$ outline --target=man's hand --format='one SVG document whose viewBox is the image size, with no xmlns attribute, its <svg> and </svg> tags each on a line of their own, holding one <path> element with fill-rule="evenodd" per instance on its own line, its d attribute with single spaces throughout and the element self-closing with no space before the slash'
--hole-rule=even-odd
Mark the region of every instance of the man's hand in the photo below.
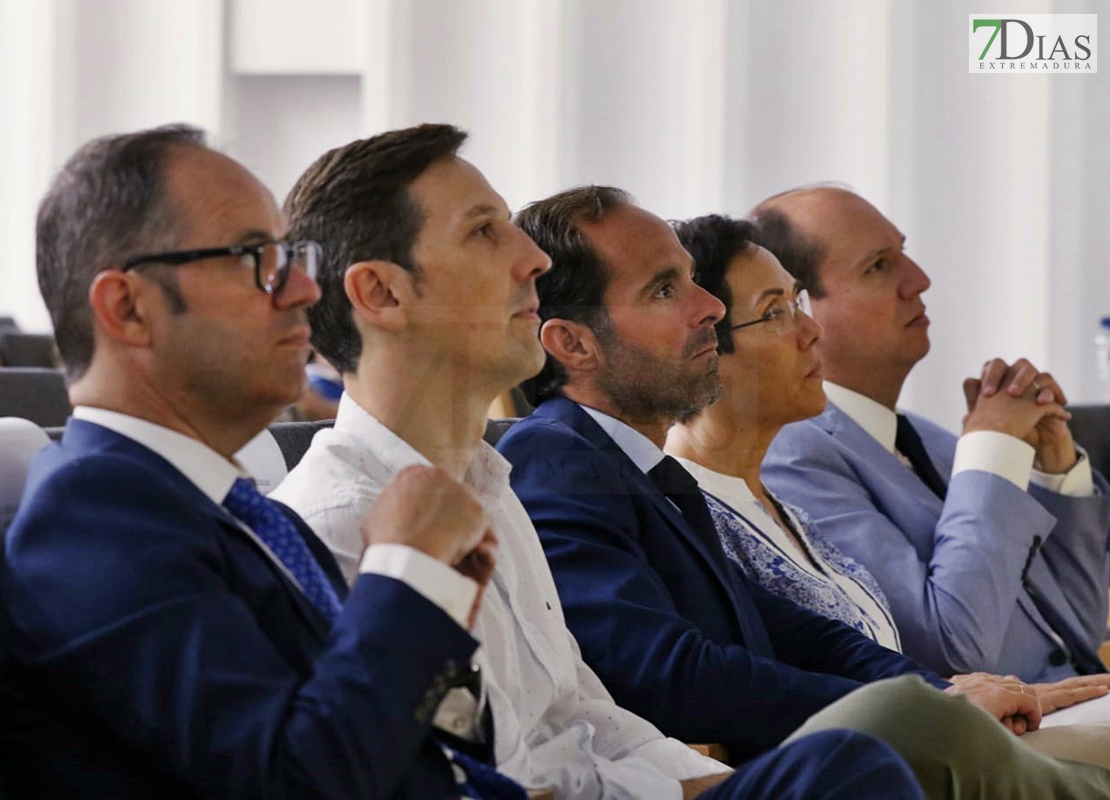
<svg viewBox="0 0 1110 800">
<path fill-rule="evenodd" d="M 1011 365 L 998 358 L 985 363 L 980 378 L 965 379 L 963 388 L 969 412 L 964 419 L 964 434 L 976 430 L 991 430 L 1008 434 L 1027 442 L 1035 449 L 1034 466 L 1045 472 L 1060 474 L 1066 472 L 1076 463 L 1077 455 L 1067 422 L 1072 417 L 1063 407 L 1068 399 L 1051 374 L 1039 372 L 1028 360 L 1020 359 Z"/>
<path fill-rule="evenodd" d="M 1033 684 L 1029 686 L 1040 700 L 1042 713 L 1046 714 L 1106 695 L 1110 688 L 1110 674 L 1076 676 L 1052 683 Z"/>
<path fill-rule="evenodd" d="M 978 673 L 953 676 L 950 680 L 954 685 L 945 691 L 950 694 L 961 694 L 1001 722 L 1008 730 L 1019 736 L 1040 726 L 1042 714 L 1040 702 L 1032 687 L 1028 686 L 1015 676 L 1001 676 Z"/>
<path fill-rule="evenodd" d="M 412 547 L 453 567 L 462 574 L 478 583 L 480 588 L 470 615 L 472 626 L 484 590 L 493 573 L 497 554 L 497 541 L 483 507 L 468 487 L 451 477 L 442 468 L 431 466 L 413 466 L 401 471 L 384 490 L 363 521 L 361 531 L 365 545 L 380 544 L 398 544 Z"/>
<path fill-rule="evenodd" d="M 454 565 L 457 571 L 478 583 L 479 589 L 469 614 L 467 627 L 472 629 L 475 624 L 483 595 L 495 569 L 498 543 L 492 529 L 487 527 L 480 541 L 458 564 Z"/>
</svg>

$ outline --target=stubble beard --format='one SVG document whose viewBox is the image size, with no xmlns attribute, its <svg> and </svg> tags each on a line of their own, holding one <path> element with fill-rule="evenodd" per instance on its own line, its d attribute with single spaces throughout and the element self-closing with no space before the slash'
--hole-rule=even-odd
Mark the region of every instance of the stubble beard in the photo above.
<svg viewBox="0 0 1110 800">
<path fill-rule="evenodd" d="M 597 377 L 596 384 L 623 420 L 649 423 L 662 420 L 672 422 L 692 416 L 719 398 L 723 389 L 718 373 L 719 357 L 716 353 L 710 356 L 704 372 L 696 373 L 641 350 L 613 339 L 603 344 L 608 368 Z"/>
</svg>

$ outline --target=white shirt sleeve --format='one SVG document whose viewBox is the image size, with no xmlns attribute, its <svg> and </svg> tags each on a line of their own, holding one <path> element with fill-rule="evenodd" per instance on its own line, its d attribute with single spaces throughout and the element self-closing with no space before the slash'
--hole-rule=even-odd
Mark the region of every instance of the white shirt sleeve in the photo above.
<svg viewBox="0 0 1110 800">
<path fill-rule="evenodd" d="M 396 544 L 378 544 L 367 548 L 360 563 L 359 572 L 383 575 L 401 581 L 436 605 L 449 615 L 462 627 L 468 627 L 468 619 L 479 588 L 477 583 L 461 574 L 450 566 L 414 548 Z"/>
<path fill-rule="evenodd" d="M 1079 460 L 1068 472 L 1061 474 L 1052 474 L 1033 469 L 1034 448 L 1018 438 L 995 431 L 974 431 L 960 437 L 955 453 L 952 476 L 966 470 L 977 470 L 989 472 L 1005 479 L 1024 491 L 1031 482 L 1045 489 L 1069 496 L 1091 496 L 1094 492 L 1094 485 L 1090 462 L 1085 451 L 1077 446 Z"/>
<path fill-rule="evenodd" d="M 1034 448 L 1025 442 L 1013 436 L 995 431 L 973 431 L 960 437 L 957 444 L 952 471 L 953 477 L 966 470 L 977 470 L 992 473 L 1009 481 L 1023 491 L 1028 488 L 1034 456 Z"/>
<path fill-rule="evenodd" d="M 1066 496 L 1081 497 L 1091 497 L 1094 493 L 1094 484 L 1091 463 L 1086 451 L 1077 445 L 1078 460 L 1069 471 L 1061 474 L 1047 473 L 1034 469 L 1031 476 L 1031 482 L 1043 488 Z"/>
</svg>

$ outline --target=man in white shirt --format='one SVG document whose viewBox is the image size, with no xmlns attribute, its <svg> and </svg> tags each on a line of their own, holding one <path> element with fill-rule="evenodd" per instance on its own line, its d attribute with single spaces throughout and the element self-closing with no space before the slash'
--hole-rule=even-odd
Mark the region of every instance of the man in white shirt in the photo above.
<svg viewBox="0 0 1110 800">
<path fill-rule="evenodd" d="M 481 499 L 499 543 L 497 569 L 486 591 L 474 630 L 482 645 L 476 657 L 486 691 L 469 702 L 440 707 L 447 724 L 463 738 L 489 738 L 482 711 L 492 710 L 492 737 L 499 769 L 528 786 L 550 788 L 558 798 L 603 798 L 913 796 L 919 791 L 889 750 L 868 738 L 835 731 L 832 740 L 803 740 L 747 765 L 734 774 L 718 762 L 703 757 L 616 704 L 583 659 L 565 624 L 558 595 L 534 529 L 508 483 L 509 464 L 482 440 L 487 411 L 493 398 L 538 370 L 544 358 L 538 339 L 536 279 L 549 269 L 550 261 L 511 221 L 507 206 L 476 168 L 456 155 L 467 134 L 447 125 L 426 125 L 360 140 L 325 154 L 300 178 L 285 203 L 293 235 L 321 238 L 326 253 L 321 269 L 322 301 L 310 311 L 314 347 L 341 371 L 345 387 L 334 429 L 322 432 L 273 496 L 297 509 L 331 547 L 348 575 L 365 562 L 358 523 L 394 474 L 412 464 L 435 464 L 468 485 Z M 390 559 L 390 569 L 423 584 L 419 563 L 402 554 Z"/>
<path fill-rule="evenodd" d="M 921 295 L 931 286 L 928 276 L 904 251 L 905 236 L 866 200 L 842 188 L 820 186 L 791 191 L 768 199 L 753 211 L 762 242 L 810 292 L 814 317 L 824 328 L 818 346 L 830 404 L 821 416 L 785 427 L 775 440 L 763 465 L 768 487 L 809 513 L 819 532 L 874 573 L 890 601 L 906 652 L 942 674 L 981 671 L 1015 674 L 1031 682 L 1104 671 L 1096 655 L 1106 626 L 1110 505 L 1105 482 L 1075 446 L 1066 422 L 1065 395 L 1053 378 L 1022 359 L 1010 365 L 997 358 L 985 364 L 981 378 L 964 382 L 969 409 L 959 438 L 919 416 L 896 414 L 896 402 L 907 375 L 929 349 L 929 321 Z"/>
<path fill-rule="evenodd" d="M 445 747 L 431 726 L 435 708 L 461 676 L 477 644 L 464 625 L 491 573 L 496 548 L 485 513 L 470 492 L 442 470 L 424 467 L 404 472 L 362 523 L 368 552 L 419 549 L 430 568 L 465 585 L 451 613 L 382 569 L 366 569 L 349 590 L 328 551 L 294 513 L 260 496 L 233 455 L 300 394 L 309 347 L 306 309 L 318 299 L 316 242 L 284 243 L 285 222 L 270 193 L 244 167 L 205 146 L 202 132 L 183 125 L 93 140 L 68 161 L 39 207 L 38 279 L 53 322 L 75 409 L 60 443 L 45 448 L 33 463 L 17 516 L 6 534 L 0 573 L 0 697 L 0 779 L 9 798 L 391 798 L 395 800 L 471 797 L 475 780 L 503 788 L 495 797 L 523 797 L 523 790 L 481 763 Z"/>
</svg>

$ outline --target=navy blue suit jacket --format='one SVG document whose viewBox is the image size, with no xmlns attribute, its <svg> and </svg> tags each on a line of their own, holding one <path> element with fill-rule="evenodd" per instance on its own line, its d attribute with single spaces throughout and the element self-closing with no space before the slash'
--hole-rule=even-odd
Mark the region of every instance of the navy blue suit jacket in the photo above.
<svg viewBox="0 0 1110 800">
<path fill-rule="evenodd" d="M 430 720 L 453 674 L 466 665 L 477 643 L 443 611 L 401 583 L 381 576 L 361 575 L 349 595 L 327 549 L 292 512 L 288 512 L 346 603 L 332 630 L 249 534 L 164 459 L 128 438 L 91 423 L 71 419 L 62 440 L 36 456 L 19 512 L 7 534 L 0 570 L 0 605 L 6 654 L 0 667 L 0 746 L 5 790 L 12 797 L 305 798 L 456 798 L 450 767 L 430 738 Z"/>
<path fill-rule="evenodd" d="M 912 661 L 882 647 L 847 626 L 815 614 L 760 588 L 727 559 L 716 536 L 700 537 L 667 499 L 580 406 L 557 396 L 542 403 L 531 416 L 514 425 L 497 446 L 513 466 L 511 482 L 537 528 L 552 569 L 568 621 L 584 655 L 620 703 L 655 723 L 667 734 L 690 741 L 724 742 L 737 761 L 774 747 L 813 714 L 867 681 L 915 672 L 939 687 L 947 684 Z"/>
</svg>

